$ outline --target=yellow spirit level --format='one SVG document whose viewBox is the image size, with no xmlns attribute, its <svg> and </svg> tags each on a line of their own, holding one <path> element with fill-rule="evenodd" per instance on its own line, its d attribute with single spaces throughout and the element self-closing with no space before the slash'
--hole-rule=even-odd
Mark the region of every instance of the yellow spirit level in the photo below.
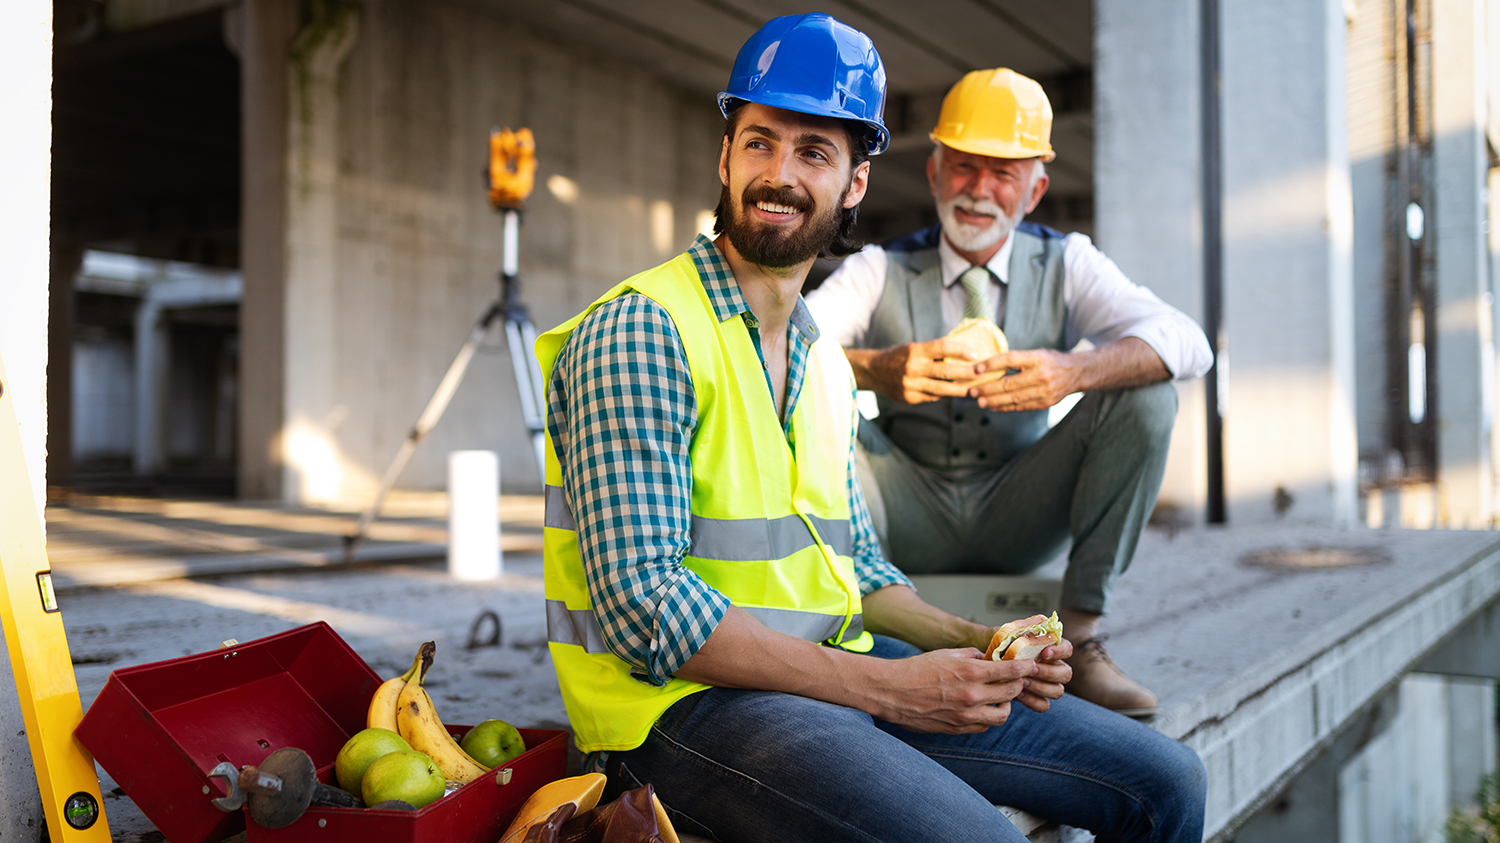
<svg viewBox="0 0 1500 843">
<path fill-rule="evenodd" d="M 111 843 L 93 759 L 72 735 L 83 715 L 64 627 L 52 588 L 50 568 L 44 548 L 43 532 L 24 459 L 12 394 L 0 359 L 0 617 L 51 840 L 61 843 Z"/>
</svg>

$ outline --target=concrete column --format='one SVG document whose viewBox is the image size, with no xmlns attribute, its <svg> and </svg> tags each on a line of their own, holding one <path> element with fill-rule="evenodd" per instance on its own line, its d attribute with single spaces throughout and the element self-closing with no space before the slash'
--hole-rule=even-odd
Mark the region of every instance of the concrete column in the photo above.
<svg viewBox="0 0 1500 843">
<path fill-rule="evenodd" d="M 1495 717 L 1495 682 L 1450 679 L 1448 683 L 1447 717 L 1454 726 L 1450 732 L 1448 778 L 1451 783 L 1450 804 L 1455 807 L 1474 807 L 1480 779 L 1495 772 L 1497 741 Z"/>
<path fill-rule="evenodd" d="M 5 114 L 6 130 L 0 133 L 0 194 L 0 254 L 5 255 L 5 273 L 0 282 L 0 349 L 12 393 L 32 493 L 40 520 L 45 499 L 46 390 L 48 290 L 48 229 L 50 194 L 52 23 L 50 3 L 0 3 L 0 74 L 6 81 L 0 88 L 0 113 Z M 36 841 L 45 823 L 7 648 L 0 647 L 0 805 L 0 840 Z M 3 478 L 0 482 L 24 482 L 14 478 Z"/>
<path fill-rule="evenodd" d="M 1342 0 L 1267 0 L 1255 3 L 1222 3 L 1224 207 L 1224 320 L 1228 376 L 1224 426 L 1225 487 L 1229 519 L 1236 523 L 1256 523 L 1285 517 L 1301 521 L 1351 523 L 1356 515 L 1357 446 L 1354 418 L 1354 358 L 1351 253 L 1352 219 L 1346 110 L 1346 19 Z"/>
<path fill-rule="evenodd" d="M 284 312 L 285 361 L 282 499 L 303 502 L 331 502 L 339 496 L 343 485 L 344 460 L 334 432 L 345 414 L 338 402 L 337 270 L 338 234 L 337 184 L 338 178 L 339 70 L 354 44 L 358 30 L 358 8 L 352 4 L 328 3 L 314 6 L 315 13 L 292 44 L 290 71 L 292 77 L 287 168 L 286 262 Z"/>
<path fill-rule="evenodd" d="M 72 431 L 72 370 L 76 295 L 73 286 L 73 282 L 82 264 L 83 248 L 76 240 L 53 231 L 51 239 L 49 294 L 47 396 L 48 413 L 47 454 L 47 477 L 52 484 L 67 483 L 73 474 Z"/>
<path fill-rule="evenodd" d="M 1445 527 L 1489 526 L 1494 514 L 1490 438 L 1493 391 L 1486 357 L 1493 357 L 1491 301 L 1488 275 L 1485 197 L 1488 163 L 1485 134 L 1487 84 L 1485 3 L 1480 0 L 1435 0 L 1432 5 L 1434 207 L 1429 210 L 1436 257 L 1436 381 L 1438 519 Z"/>
<path fill-rule="evenodd" d="M 290 78 L 288 72 L 291 41 L 300 23 L 300 3 L 295 0 L 246 0 L 226 10 L 226 40 L 241 59 L 241 266 L 245 287 L 240 312 L 240 408 L 237 476 L 240 497 L 264 499 L 282 496 L 282 482 L 280 437 L 284 418 L 284 359 L 285 248 L 287 199 L 286 180 Z"/>
<path fill-rule="evenodd" d="M 163 312 L 158 302 L 147 296 L 140 303 L 136 312 L 134 338 L 134 369 L 136 396 L 134 470 L 137 475 L 151 475 L 164 469 L 165 440 L 164 405 L 170 354 L 170 336 Z"/>
<path fill-rule="evenodd" d="M 1095 58 L 1095 216 L 1097 244 L 1134 280 L 1199 321 L 1203 322 L 1203 265 L 1201 227 L 1199 40 L 1199 0 L 1141 0 L 1127 4 L 1097 3 Z M 1191 523 L 1203 522 L 1207 496 L 1204 385 L 1201 380 L 1178 384 L 1179 410 L 1158 506 L 1174 508 L 1178 519 Z"/>
</svg>

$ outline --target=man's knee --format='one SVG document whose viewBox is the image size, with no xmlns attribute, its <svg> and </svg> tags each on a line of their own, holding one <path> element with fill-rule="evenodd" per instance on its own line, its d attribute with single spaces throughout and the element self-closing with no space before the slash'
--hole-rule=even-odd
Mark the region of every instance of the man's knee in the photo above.
<svg viewBox="0 0 1500 843">
<path fill-rule="evenodd" d="M 1108 416 L 1110 426 L 1119 426 L 1133 439 L 1165 447 L 1169 442 L 1174 427 L 1178 406 L 1177 392 L 1170 382 L 1160 382 L 1137 387 L 1118 390 L 1113 396 L 1114 401 Z"/>
</svg>

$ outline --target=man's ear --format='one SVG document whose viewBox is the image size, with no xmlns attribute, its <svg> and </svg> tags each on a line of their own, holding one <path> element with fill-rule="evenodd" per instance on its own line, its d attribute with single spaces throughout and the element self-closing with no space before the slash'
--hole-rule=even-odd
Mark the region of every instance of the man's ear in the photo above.
<svg viewBox="0 0 1500 843">
<path fill-rule="evenodd" d="M 1026 208 L 1026 212 L 1029 213 L 1035 209 L 1045 194 L 1050 182 L 1049 176 L 1044 171 L 1037 179 L 1032 188 L 1031 192 Z M 1039 162 L 1033 166 L 1040 166 Z"/>
<path fill-rule="evenodd" d="M 939 192 L 937 176 L 937 164 L 935 156 L 930 154 L 927 160 L 926 167 L 926 173 L 930 190 L 933 196 L 938 196 Z"/>
<path fill-rule="evenodd" d="M 860 163 L 853 173 L 842 204 L 843 208 L 848 209 L 857 206 L 862 200 L 868 188 L 868 178 L 870 170 L 870 162 L 867 160 Z"/>
<path fill-rule="evenodd" d="M 728 165 L 729 147 L 730 138 L 727 134 L 722 138 L 721 149 L 721 155 L 718 169 L 722 184 L 726 187 L 729 185 Z"/>
</svg>

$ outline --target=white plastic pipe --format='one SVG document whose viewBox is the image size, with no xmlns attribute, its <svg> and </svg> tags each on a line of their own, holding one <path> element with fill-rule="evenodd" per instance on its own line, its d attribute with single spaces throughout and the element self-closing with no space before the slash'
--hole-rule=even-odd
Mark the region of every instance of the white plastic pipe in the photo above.
<svg viewBox="0 0 1500 843">
<path fill-rule="evenodd" d="M 450 453 L 448 462 L 449 530 L 448 569 L 451 577 L 460 580 L 484 580 L 498 577 L 503 568 L 498 510 L 499 496 L 499 456 L 493 451 L 456 451 Z"/>
</svg>

